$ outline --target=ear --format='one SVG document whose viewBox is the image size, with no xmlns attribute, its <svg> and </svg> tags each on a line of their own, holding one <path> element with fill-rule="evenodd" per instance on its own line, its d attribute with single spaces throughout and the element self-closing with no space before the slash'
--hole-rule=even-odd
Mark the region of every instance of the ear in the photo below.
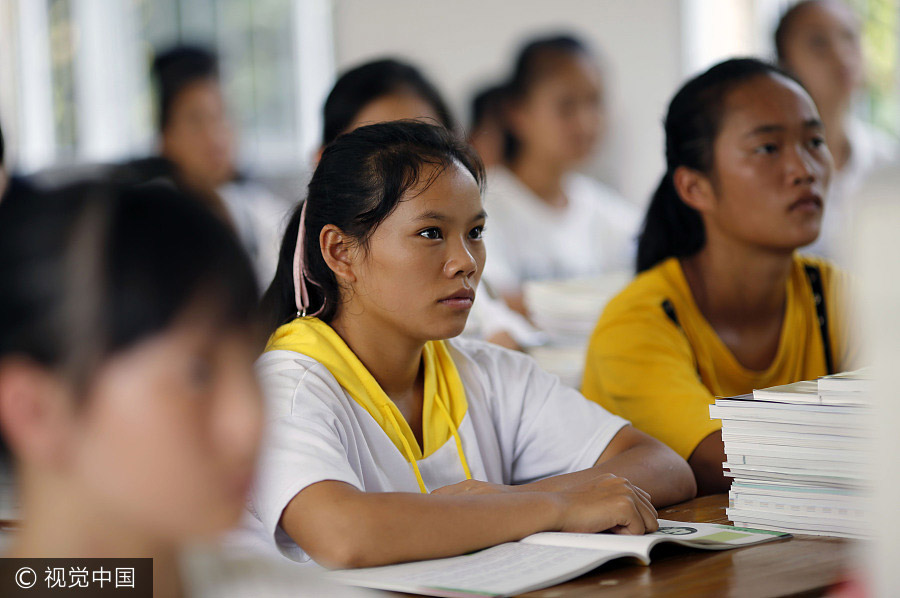
<svg viewBox="0 0 900 598">
<path fill-rule="evenodd" d="M 333 224 L 327 224 L 320 233 L 319 240 L 321 253 L 327 265 L 335 274 L 340 282 L 356 282 L 356 275 L 354 270 L 356 251 L 354 251 L 355 245 L 351 243 L 349 237 Z"/>
<path fill-rule="evenodd" d="M 684 203 L 702 213 L 712 210 L 716 204 L 716 198 L 713 186 L 708 176 L 696 170 L 681 165 L 675 170 L 673 178 L 675 189 Z"/>
<path fill-rule="evenodd" d="M 314 155 L 314 167 L 318 165 L 321 160 L 325 147 L 324 146 L 320 146 Z"/>
<path fill-rule="evenodd" d="M 0 432 L 16 459 L 25 463 L 34 463 L 41 467 L 58 467 L 64 460 L 68 452 L 67 446 L 72 418 L 72 403 L 67 390 L 57 377 L 45 368 L 25 359 L 7 359 L 0 362 Z"/>
</svg>

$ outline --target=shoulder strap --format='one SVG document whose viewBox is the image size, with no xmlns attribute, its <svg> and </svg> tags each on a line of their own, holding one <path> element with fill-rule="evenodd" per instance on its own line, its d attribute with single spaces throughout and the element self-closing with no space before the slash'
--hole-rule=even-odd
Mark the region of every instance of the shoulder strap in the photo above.
<svg viewBox="0 0 900 598">
<path fill-rule="evenodd" d="M 825 298 L 820 269 L 817 265 L 811 264 L 805 264 L 804 267 L 814 298 L 817 318 L 824 347 L 824 353 L 827 371 L 829 375 L 835 373 L 831 347 L 826 305 Z"/>
<path fill-rule="evenodd" d="M 666 316 L 669 318 L 685 337 L 687 340 L 687 335 L 680 323 L 675 309 L 670 299 L 666 298 L 661 303 L 661 307 Z M 696 356 L 693 351 L 693 347 L 691 346 L 692 359 L 694 363 L 696 373 L 700 378 L 699 363 Z M 688 343 L 690 347 L 690 342 L 688 338 Z"/>
<path fill-rule="evenodd" d="M 667 317 L 679 328 L 681 328 L 681 326 L 677 316 L 677 314 L 672 303 L 669 299 L 664 299 L 661 305 L 662 308 Z"/>
</svg>

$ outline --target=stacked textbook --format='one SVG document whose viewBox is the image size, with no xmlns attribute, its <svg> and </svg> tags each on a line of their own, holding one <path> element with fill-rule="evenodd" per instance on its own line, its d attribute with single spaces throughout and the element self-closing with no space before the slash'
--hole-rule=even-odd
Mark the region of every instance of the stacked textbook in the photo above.
<svg viewBox="0 0 900 598">
<path fill-rule="evenodd" d="M 530 348 L 528 352 L 543 369 L 559 376 L 564 383 L 575 388 L 580 387 L 588 341 L 606 304 L 626 286 L 632 276 L 629 272 L 611 272 L 599 277 L 559 280 L 527 281 L 523 289 L 525 305 L 535 325 L 548 336 L 549 342 L 544 346 Z"/>
<path fill-rule="evenodd" d="M 786 533 L 732 527 L 725 525 L 682 522 L 659 520 L 659 531 L 641 536 L 606 533 L 590 534 L 555 532 L 538 533 L 516 542 L 507 543 L 462 556 L 370 568 L 335 571 L 327 574 L 332 580 L 349 585 L 433 596 L 461 598 L 512 596 L 562 583 L 618 558 L 632 558 L 648 566 L 652 547 L 660 543 L 672 543 L 705 550 L 725 550 L 790 537 Z"/>
<path fill-rule="evenodd" d="M 727 458 L 725 475 L 733 479 L 727 516 L 737 525 L 809 534 L 860 537 L 868 535 L 865 499 L 870 480 L 871 455 L 868 438 L 873 425 L 870 399 L 873 383 L 870 370 L 866 369 L 754 391 L 751 395 L 719 399 L 710 408 L 710 417 L 722 420 L 722 434 Z"/>
</svg>

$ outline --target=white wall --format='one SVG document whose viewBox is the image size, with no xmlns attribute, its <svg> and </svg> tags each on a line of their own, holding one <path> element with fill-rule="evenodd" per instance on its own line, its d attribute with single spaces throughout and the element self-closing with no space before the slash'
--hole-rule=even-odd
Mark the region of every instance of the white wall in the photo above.
<svg viewBox="0 0 900 598">
<path fill-rule="evenodd" d="M 461 122 L 468 120 L 468 99 L 474 90 L 506 74 L 518 48 L 528 36 L 563 30 L 572 31 L 591 42 L 605 58 L 611 110 L 610 133 L 598 159 L 586 168 L 639 204 L 646 202 L 664 167 L 662 123 L 667 102 L 682 78 L 681 4 L 679 0 L 461 0 L 334 0 L 335 55 L 338 72 L 374 57 L 389 55 L 405 57 L 422 67 L 446 95 Z"/>
</svg>

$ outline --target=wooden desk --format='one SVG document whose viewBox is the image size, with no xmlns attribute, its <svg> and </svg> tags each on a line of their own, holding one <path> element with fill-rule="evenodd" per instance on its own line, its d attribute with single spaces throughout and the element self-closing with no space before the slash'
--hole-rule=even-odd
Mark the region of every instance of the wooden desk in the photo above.
<svg viewBox="0 0 900 598">
<path fill-rule="evenodd" d="M 526 594 L 530 598 L 627 598 L 640 597 L 694 598 L 766 598 L 778 596 L 811 597 L 824 595 L 828 588 L 837 582 L 851 565 L 852 540 L 795 534 L 791 539 L 724 551 L 702 551 L 667 545 L 658 546 L 652 553 L 652 564 L 648 567 L 621 560 L 607 564 L 588 574 L 566 583 Z M 671 520 L 730 524 L 726 517 L 727 495 L 721 494 L 697 499 L 658 511 L 660 518 Z"/>
<path fill-rule="evenodd" d="M 791 539 L 720 552 L 700 551 L 663 545 L 653 550 L 651 566 L 632 565 L 626 562 L 613 562 L 573 581 L 525 595 L 534 598 L 582 598 L 600 596 L 604 598 L 635 597 L 719 597 L 750 598 L 780 596 L 820 596 L 843 575 L 851 564 L 852 542 L 847 540 L 797 534 Z M 730 524 L 726 517 L 727 495 L 721 494 L 697 499 L 658 511 L 661 519 Z"/>
</svg>

